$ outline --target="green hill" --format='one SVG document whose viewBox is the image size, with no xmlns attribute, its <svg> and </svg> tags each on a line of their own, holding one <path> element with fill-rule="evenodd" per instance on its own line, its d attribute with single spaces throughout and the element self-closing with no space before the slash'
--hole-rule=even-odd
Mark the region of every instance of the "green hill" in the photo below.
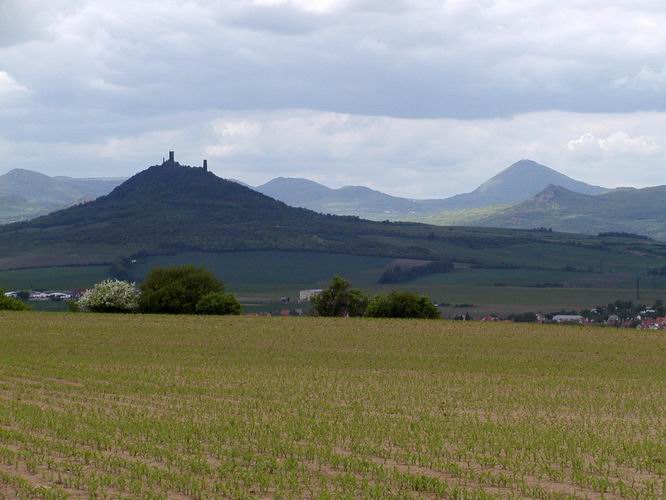
<svg viewBox="0 0 666 500">
<path fill-rule="evenodd" d="M 559 186 L 551 186 L 530 200 L 477 221 L 478 225 L 518 228 L 550 227 L 557 231 L 563 231 L 587 234 L 595 234 L 603 232 L 623 232 L 639 234 L 662 240 L 666 239 L 666 186 L 653 187 L 642 189 L 622 189 L 597 196 L 592 196 L 576 193 Z"/>
<path fill-rule="evenodd" d="M 388 241 L 394 236 L 404 236 L 425 239 L 427 228 L 413 224 L 385 224 L 368 222 L 351 217 L 336 217 L 291 207 L 234 182 L 222 179 L 202 169 L 183 166 L 175 162 L 167 162 L 137 174 L 106 196 L 29 221 L 0 227 L 0 266 L 56 264 L 77 262 L 86 263 L 112 260 L 120 256 L 138 253 L 159 253 L 198 250 L 214 251 L 275 249 L 323 251 L 369 255 L 412 256 L 418 257 L 429 256 L 434 252 L 417 245 L 410 239 Z"/>
</svg>

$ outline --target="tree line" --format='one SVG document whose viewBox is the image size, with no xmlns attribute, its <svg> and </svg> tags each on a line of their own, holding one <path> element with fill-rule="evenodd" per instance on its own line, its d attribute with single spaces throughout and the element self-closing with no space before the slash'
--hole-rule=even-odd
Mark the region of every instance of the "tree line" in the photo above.
<svg viewBox="0 0 666 500">
<path fill-rule="evenodd" d="M 377 295 L 371 298 L 359 290 L 352 288 L 350 283 L 341 277 L 335 276 L 329 286 L 320 293 L 313 297 L 312 302 L 314 315 L 324 317 L 359 317 L 437 319 L 441 317 L 440 312 L 428 297 L 404 291 L 395 291 L 385 295 Z"/>
<path fill-rule="evenodd" d="M 225 292 L 224 284 L 205 268 L 188 265 L 153 269 L 138 288 L 132 283 L 115 279 L 105 280 L 86 291 L 78 301 L 71 303 L 71 310 L 101 313 L 130 313 L 137 312 L 151 314 L 189 314 L 212 315 L 237 315 L 242 313 L 241 304 L 235 296 Z"/>
</svg>

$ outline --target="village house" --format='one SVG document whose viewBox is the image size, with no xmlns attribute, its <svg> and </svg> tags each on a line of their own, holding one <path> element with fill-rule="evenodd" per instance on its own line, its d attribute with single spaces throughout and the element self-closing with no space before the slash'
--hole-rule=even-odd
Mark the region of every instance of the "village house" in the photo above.
<svg viewBox="0 0 666 500">
<path fill-rule="evenodd" d="M 605 324 L 612 326 L 616 326 L 620 324 L 621 321 L 618 315 L 611 315 L 606 319 Z"/>
<path fill-rule="evenodd" d="M 661 317 L 657 318 L 649 318 L 643 319 L 636 329 L 645 330 L 666 330 L 666 317 Z"/>
</svg>

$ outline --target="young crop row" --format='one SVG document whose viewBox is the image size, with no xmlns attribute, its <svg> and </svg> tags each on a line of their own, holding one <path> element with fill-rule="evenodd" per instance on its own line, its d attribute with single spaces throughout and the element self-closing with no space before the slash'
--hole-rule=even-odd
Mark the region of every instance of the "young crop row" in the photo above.
<svg viewBox="0 0 666 500">
<path fill-rule="evenodd" d="M 508 325 L 470 325 L 446 322 L 303 319 L 278 321 L 252 318 L 123 317 L 31 314 L 27 316 L 3 315 L 0 324 L 0 496 L 59 498 L 82 496 L 102 498 L 324 497 L 420 497 L 487 498 L 516 496 L 546 498 L 579 497 L 624 497 L 663 498 L 666 494 L 666 339 L 656 334 L 578 328 Z"/>
</svg>

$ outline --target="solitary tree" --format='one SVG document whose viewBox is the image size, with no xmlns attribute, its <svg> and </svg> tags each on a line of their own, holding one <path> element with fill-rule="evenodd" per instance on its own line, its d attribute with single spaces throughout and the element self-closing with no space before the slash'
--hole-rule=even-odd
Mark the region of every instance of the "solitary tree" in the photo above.
<svg viewBox="0 0 666 500">
<path fill-rule="evenodd" d="M 430 319 L 437 319 L 441 317 L 439 311 L 429 298 L 425 296 L 420 296 L 414 293 L 397 291 L 386 295 L 379 295 L 374 297 L 368 305 L 367 312 L 367 317 L 384 318 L 407 318 Z"/>
<path fill-rule="evenodd" d="M 105 313 L 126 313 L 135 312 L 138 308 L 139 296 L 139 292 L 132 283 L 112 279 L 103 281 L 97 284 L 91 289 L 87 290 L 78 301 L 78 309 L 82 311 Z"/>
<path fill-rule="evenodd" d="M 350 284 L 340 276 L 336 276 L 332 280 L 329 286 L 319 294 L 312 299 L 314 313 L 319 316 L 328 317 L 358 317 L 364 315 L 368 302 L 368 298 L 359 290 L 352 289 Z"/>
</svg>

